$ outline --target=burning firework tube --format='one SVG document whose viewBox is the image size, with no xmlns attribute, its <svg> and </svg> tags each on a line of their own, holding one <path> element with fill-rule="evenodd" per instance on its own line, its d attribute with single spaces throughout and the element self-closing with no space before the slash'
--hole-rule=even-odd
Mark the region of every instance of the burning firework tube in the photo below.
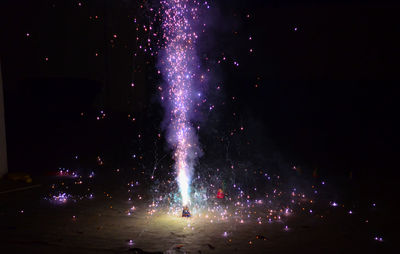
<svg viewBox="0 0 400 254">
<path fill-rule="evenodd" d="M 191 216 L 188 206 L 184 206 L 183 209 L 182 213 L 182 217 L 191 217 Z"/>
</svg>

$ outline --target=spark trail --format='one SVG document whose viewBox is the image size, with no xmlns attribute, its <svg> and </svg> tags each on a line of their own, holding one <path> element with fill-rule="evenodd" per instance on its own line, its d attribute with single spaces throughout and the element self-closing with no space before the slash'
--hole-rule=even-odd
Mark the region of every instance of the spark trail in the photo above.
<svg viewBox="0 0 400 254">
<path fill-rule="evenodd" d="M 166 109 L 166 121 L 168 122 L 167 133 L 167 137 L 169 144 L 173 146 L 174 151 L 175 169 L 177 173 L 177 181 L 182 200 L 183 205 L 190 205 L 190 189 L 191 179 L 195 162 L 200 153 L 197 136 L 192 123 L 196 103 L 195 94 L 198 90 L 197 77 L 196 73 L 200 70 L 196 50 L 196 42 L 199 36 L 195 29 L 198 27 L 200 2 L 193 0 L 165 0 L 161 1 L 163 37 L 165 44 L 161 52 L 161 57 L 160 61 L 163 71 L 165 83 L 165 91 L 162 95 L 163 104 Z"/>
</svg>

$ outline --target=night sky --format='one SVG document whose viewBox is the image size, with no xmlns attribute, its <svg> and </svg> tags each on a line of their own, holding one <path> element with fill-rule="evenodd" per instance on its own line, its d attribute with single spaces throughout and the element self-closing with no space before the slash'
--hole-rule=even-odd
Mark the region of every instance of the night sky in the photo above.
<svg viewBox="0 0 400 254">
<path fill-rule="evenodd" d="M 378 179 L 384 186 L 397 167 L 395 152 L 398 134 L 397 120 L 400 44 L 398 13 L 400 5 L 381 1 L 307 1 L 299 4 L 294 1 L 224 1 L 212 2 L 213 10 L 207 19 L 211 20 L 207 37 L 202 39 L 200 48 L 202 60 L 212 69 L 211 88 L 220 83 L 221 92 L 209 91 L 210 101 L 217 106 L 211 119 L 222 119 L 227 122 L 236 120 L 228 117 L 235 113 L 244 125 L 254 129 L 250 135 L 254 140 L 262 140 L 256 150 L 277 152 L 287 161 L 299 163 L 312 170 L 317 169 L 325 174 L 346 178 L 350 175 L 356 179 Z M 115 121 L 113 128 L 121 129 L 119 119 L 133 113 L 141 120 L 139 129 L 148 126 L 160 130 L 161 114 L 156 91 L 160 81 L 155 58 L 140 51 L 136 37 L 141 36 L 133 19 L 146 20 L 148 14 L 139 5 L 148 1 L 109 1 L 105 0 L 79 1 L 23 1 L 1 1 L 1 57 L 6 105 L 6 119 L 10 161 L 10 170 L 20 170 L 43 162 L 35 148 L 57 137 L 51 147 L 64 138 L 57 130 L 64 125 L 78 126 L 82 112 L 95 120 L 95 112 L 105 110 Z M 221 129 L 224 124 L 216 124 L 210 121 L 202 129 Z M 44 145 L 40 153 L 48 154 L 48 146 Z M 30 162 L 19 161 L 21 157 L 31 158 Z M 124 140 L 125 146 L 129 148 L 129 141 Z M 217 62 L 226 56 L 227 61 Z"/>
</svg>

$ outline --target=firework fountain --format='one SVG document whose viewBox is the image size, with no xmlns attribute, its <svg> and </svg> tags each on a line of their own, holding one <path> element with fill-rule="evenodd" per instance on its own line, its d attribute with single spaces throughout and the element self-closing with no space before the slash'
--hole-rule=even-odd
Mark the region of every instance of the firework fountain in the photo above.
<svg viewBox="0 0 400 254">
<path fill-rule="evenodd" d="M 161 52 L 160 63 L 163 71 L 165 83 L 161 98 L 166 109 L 167 135 L 168 142 L 172 147 L 174 151 L 175 168 L 177 175 L 177 182 L 178 184 L 183 206 L 190 205 L 190 185 L 195 163 L 201 151 L 198 144 L 198 139 L 192 122 L 195 109 L 197 103 L 195 94 L 198 94 L 200 87 L 200 82 L 198 76 L 199 68 L 199 64 L 196 52 L 196 44 L 198 37 L 197 28 L 199 25 L 199 10 L 201 6 L 200 2 L 193 0 L 166 0 L 161 2 L 162 10 L 162 23 L 163 37 L 165 44 Z"/>
</svg>

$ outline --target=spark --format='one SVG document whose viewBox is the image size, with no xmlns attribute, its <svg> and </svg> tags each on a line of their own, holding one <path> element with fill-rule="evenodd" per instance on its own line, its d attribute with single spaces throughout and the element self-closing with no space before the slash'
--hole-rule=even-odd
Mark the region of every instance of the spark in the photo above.
<svg viewBox="0 0 400 254">
<path fill-rule="evenodd" d="M 331 202 L 331 206 L 336 207 L 339 205 L 335 202 Z"/>
<path fill-rule="evenodd" d="M 182 200 L 182 206 L 190 205 L 190 186 L 191 178 L 193 173 L 194 161 L 198 154 L 197 138 L 191 120 L 193 108 L 196 104 L 194 97 L 195 92 L 193 91 L 196 84 L 196 71 L 198 64 L 196 53 L 196 43 L 198 36 L 195 28 L 199 18 L 199 11 L 200 3 L 195 0 L 165 0 L 161 2 L 163 12 L 162 21 L 163 37 L 165 41 L 161 63 L 164 68 L 163 73 L 167 88 L 167 95 L 160 98 L 167 98 L 169 112 L 167 112 L 169 123 L 168 134 L 169 138 L 168 141 L 173 146 L 174 152 L 175 168 L 177 172 L 177 180 Z"/>
<path fill-rule="evenodd" d="M 59 194 L 52 197 L 54 202 L 59 203 L 66 203 L 68 199 L 68 194 L 64 193 L 59 193 Z"/>
</svg>

